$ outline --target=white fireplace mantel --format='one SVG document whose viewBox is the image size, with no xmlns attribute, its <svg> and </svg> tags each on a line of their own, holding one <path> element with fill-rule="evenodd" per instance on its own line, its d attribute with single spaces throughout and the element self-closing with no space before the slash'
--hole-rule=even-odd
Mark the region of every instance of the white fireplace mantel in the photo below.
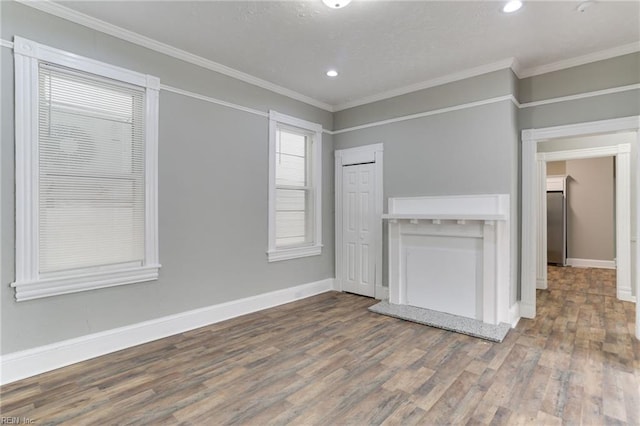
<svg viewBox="0 0 640 426">
<path fill-rule="evenodd" d="M 389 198 L 388 203 L 388 213 L 382 216 L 386 219 L 431 219 L 454 220 L 509 220 L 509 194 L 489 194 L 487 195 L 428 196 L 420 197 L 405 197 Z"/>
<path fill-rule="evenodd" d="M 390 303 L 414 306 L 459 315 L 492 324 L 509 321 L 509 290 L 508 281 L 510 264 L 509 241 L 509 194 L 503 194 L 389 198 L 389 213 L 382 216 L 389 222 L 389 285 Z"/>
</svg>

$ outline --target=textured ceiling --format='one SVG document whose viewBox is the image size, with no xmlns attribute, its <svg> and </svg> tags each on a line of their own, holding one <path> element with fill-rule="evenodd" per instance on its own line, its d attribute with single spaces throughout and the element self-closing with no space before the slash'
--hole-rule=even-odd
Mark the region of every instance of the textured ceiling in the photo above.
<svg viewBox="0 0 640 426">
<path fill-rule="evenodd" d="M 510 16 L 501 12 L 502 2 L 486 1 L 465 2 L 461 1 L 392 1 L 356 0 L 343 9 L 329 9 L 319 1 L 228 1 L 129 1 L 125 2 L 105 1 L 59 2 L 67 7 L 262 79 L 339 108 L 371 96 L 514 57 L 522 68 L 531 68 L 640 41 L 640 2 L 622 2 L 602 1 L 594 3 L 583 13 L 577 11 L 578 1 L 528 1 L 520 11 Z M 336 68 L 341 74 L 332 80 L 324 74 L 330 68 Z"/>
</svg>

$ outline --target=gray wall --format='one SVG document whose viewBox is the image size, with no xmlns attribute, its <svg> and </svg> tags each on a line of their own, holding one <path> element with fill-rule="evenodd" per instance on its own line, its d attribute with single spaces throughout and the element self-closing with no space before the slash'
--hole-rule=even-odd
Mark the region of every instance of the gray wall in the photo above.
<svg viewBox="0 0 640 426">
<path fill-rule="evenodd" d="M 2 175 L 0 220 L 2 241 L 1 284 L 1 353 L 5 354 L 164 316 L 333 277 L 333 140 L 327 133 L 323 137 L 323 252 L 321 256 L 270 263 L 266 261 L 267 225 L 268 122 L 267 118 L 164 91 L 160 95 L 159 164 L 159 227 L 161 271 L 159 281 L 110 288 L 17 303 L 9 284 L 14 281 L 14 202 L 13 57 L 11 49 L 1 48 L 1 141 Z M 162 83 L 264 111 L 270 108 L 321 124 L 330 130 L 333 114 L 290 99 L 39 12 L 14 2 L 1 2 L 1 37 L 7 41 L 18 35 L 58 48 L 160 77 Z"/>
<path fill-rule="evenodd" d="M 636 89 L 621 92 L 564 101 L 533 105 L 527 103 L 547 100 L 640 83 L 640 53 L 623 56 L 520 80 L 509 70 L 497 71 L 480 76 L 337 112 L 334 117 L 335 130 L 346 130 L 335 136 L 335 148 L 339 149 L 381 142 L 385 144 L 384 191 L 385 202 L 389 197 L 413 195 L 466 194 L 482 193 L 510 193 L 512 198 L 512 287 L 510 298 L 512 303 L 520 298 L 519 273 L 520 266 L 521 208 L 520 190 L 522 177 L 520 135 L 521 130 L 640 115 L 640 90 Z M 511 94 L 524 106 L 517 108 L 508 101 L 421 118 L 355 130 L 349 128 L 492 98 Z M 635 183 L 636 160 L 634 147 L 632 177 Z M 635 190 L 634 186 L 632 215 L 635 223 Z M 387 275 L 385 267 L 384 276 L 386 285 Z"/>
<path fill-rule="evenodd" d="M 17 303 L 8 284 L 14 280 L 14 239 L 13 62 L 10 49 L 0 48 L 1 133 L 0 150 L 2 180 L 0 188 L 1 272 L 1 353 L 4 354 L 108 329 L 334 276 L 333 261 L 333 150 L 380 142 L 385 143 L 385 196 L 508 193 L 512 196 L 511 303 L 519 298 L 520 200 L 521 172 L 519 130 L 628 116 L 640 115 L 640 89 L 545 105 L 526 105 L 520 109 L 506 101 L 358 130 L 324 136 L 323 201 L 323 256 L 268 264 L 264 253 L 267 243 L 267 119 L 164 91 L 160 98 L 160 253 L 163 266 L 159 281 Z M 271 92 L 59 19 L 13 2 L 0 2 L 2 39 L 10 40 L 15 34 L 62 49 L 160 77 L 161 83 L 264 111 L 272 109 L 322 124 L 326 128 L 337 130 L 510 94 L 523 103 L 640 83 L 640 53 L 519 80 L 507 69 L 349 109 L 333 114 Z"/>
<path fill-rule="evenodd" d="M 422 112 L 457 106 L 466 103 L 481 101 L 495 97 L 512 94 L 515 89 L 513 74 L 508 68 L 475 77 L 430 88 L 340 111 L 334 115 L 334 129 L 338 130 L 388 119 L 400 117 Z"/>
<path fill-rule="evenodd" d="M 614 157 L 590 158 L 566 161 L 566 172 L 568 176 L 567 221 L 567 242 L 568 258 L 612 261 L 615 256 L 615 238 L 614 207 L 615 203 L 614 162 Z"/>
<path fill-rule="evenodd" d="M 615 257 L 615 201 L 614 156 L 597 158 L 563 161 L 547 162 L 547 176 L 562 175 L 567 175 L 567 246 L 568 258 L 612 261 Z"/>
<path fill-rule="evenodd" d="M 511 156 L 515 143 L 514 136 L 503 118 L 511 115 L 511 102 L 504 101 L 499 103 L 433 116 L 400 122 L 334 135 L 335 149 L 342 149 L 382 142 L 384 146 L 384 197 L 463 194 L 510 193 L 510 180 L 503 177 L 510 175 Z"/>
<path fill-rule="evenodd" d="M 518 90 L 520 103 L 546 100 L 566 96 L 570 96 L 631 85 L 640 83 L 640 52 L 574 67 L 520 80 Z M 640 115 L 640 89 L 542 105 L 526 106 L 520 110 L 519 121 L 520 129 L 538 128 Z"/>
<path fill-rule="evenodd" d="M 605 60 L 603 60 L 544 74 L 521 79 L 519 83 L 518 98 L 521 103 L 532 102 L 608 89 L 640 83 L 640 53 L 633 53 Z"/>
<path fill-rule="evenodd" d="M 517 300 L 518 252 L 518 164 L 519 150 L 516 106 L 511 101 L 505 100 L 489 104 L 341 133 L 335 135 L 335 149 L 342 149 L 376 143 L 384 143 L 384 193 L 385 211 L 388 197 L 410 196 L 503 193 L 511 195 L 512 205 L 511 229 L 512 237 L 511 304 Z M 513 73 L 509 70 L 503 70 L 439 87 L 428 89 L 335 113 L 336 129 L 342 129 L 388 119 L 511 94 L 515 86 Z M 388 285 L 386 232 L 387 228 L 385 223 L 384 247 L 383 284 Z"/>
</svg>

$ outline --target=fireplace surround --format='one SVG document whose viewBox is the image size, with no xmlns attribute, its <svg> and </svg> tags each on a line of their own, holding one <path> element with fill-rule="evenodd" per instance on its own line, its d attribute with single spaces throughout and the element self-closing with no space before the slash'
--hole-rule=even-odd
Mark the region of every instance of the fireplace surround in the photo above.
<svg viewBox="0 0 640 426">
<path fill-rule="evenodd" d="M 388 246 L 389 250 L 389 303 L 412 306 L 455 315 L 493 324 L 509 321 L 509 285 L 510 251 L 509 194 L 504 194 L 407 197 L 390 198 L 388 202 L 388 213 L 382 216 L 389 224 Z"/>
</svg>

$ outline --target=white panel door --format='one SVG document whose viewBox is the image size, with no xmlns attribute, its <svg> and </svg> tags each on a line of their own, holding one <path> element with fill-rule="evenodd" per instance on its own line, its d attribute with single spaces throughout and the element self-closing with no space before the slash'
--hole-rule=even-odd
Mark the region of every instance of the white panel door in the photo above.
<svg viewBox="0 0 640 426">
<path fill-rule="evenodd" d="M 373 297 L 375 293 L 375 264 L 376 260 L 375 233 L 375 192 L 375 163 L 342 166 L 343 250 L 343 259 L 342 278 L 343 290 L 367 296 Z"/>
</svg>

